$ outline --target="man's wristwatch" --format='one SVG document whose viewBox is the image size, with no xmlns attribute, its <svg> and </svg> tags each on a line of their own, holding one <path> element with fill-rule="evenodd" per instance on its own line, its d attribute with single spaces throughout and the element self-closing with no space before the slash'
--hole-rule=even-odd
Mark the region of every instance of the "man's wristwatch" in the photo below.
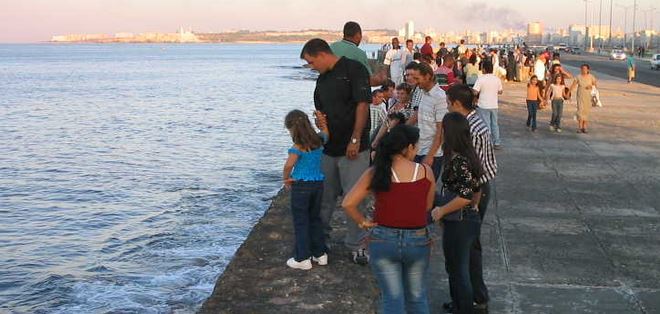
<svg viewBox="0 0 660 314">
<path fill-rule="evenodd" d="M 356 138 L 351 138 L 351 144 L 356 144 L 358 143 L 358 139 Z"/>
</svg>

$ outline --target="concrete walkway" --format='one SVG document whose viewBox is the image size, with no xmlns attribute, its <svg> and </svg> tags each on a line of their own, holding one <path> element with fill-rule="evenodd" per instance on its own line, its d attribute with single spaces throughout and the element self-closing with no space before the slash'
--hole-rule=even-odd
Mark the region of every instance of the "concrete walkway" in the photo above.
<svg viewBox="0 0 660 314">
<path fill-rule="evenodd" d="M 549 132 L 550 109 L 541 111 L 538 117 L 539 130 L 532 134 L 525 128 L 524 84 L 507 84 L 500 115 L 505 148 L 497 154 L 500 170 L 495 189 L 495 200 L 491 205 L 482 232 L 482 242 L 486 250 L 485 265 L 486 277 L 492 292 L 491 313 L 660 313 L 660 307 L 660 89 L 597 74 L 604 108 L 592 108 L 590 134 L 575 134 L 576 124 L 572 119 L 575 108 L 574 102 L 564 107 L 563 133 Z"/>
<path fill-rule="evenodd" d="M 574 102 L 564 107 L 563 134 L 548 131 L 550 109 L 539 112 L 539 131 L 531 134 L 525 127 L 524 83 L 507 83 L 501 101 L 500 120 L 504 149 L 498 152 L 499 175 L 495 182 L 494 195 L 483 226 L 484 269 L 491 296 L 490 313 L 660 313 L 660 88 L 634 83 L 630 85 L 621 80 L 597 74 L 604 108 L 592 108 L 590 134 L 576 134 L 572 115 L 575 111 Z M 378 291 L 368 268 L 350 264 L 346 253 L 336 241 L 328 267 L 316 267 L 308 272 L 289 270 L 284 263 L 291 251 L 292 235 L 287 196 L 283 194 L 275 199 L 273 205 L 253 231 L 217 284 L 213 294 L 202 307 L 201 313 L 372 313 L 376 307 Z M 440 306 L 449 299 L 441 247 L 439 242 L 434 243 L 430 281 L 433 313 L 441 313 Z M 343 215 L 339 209 L 335 216 L 336 235 L 340 238 L 343 231 Z"/>
</svg>

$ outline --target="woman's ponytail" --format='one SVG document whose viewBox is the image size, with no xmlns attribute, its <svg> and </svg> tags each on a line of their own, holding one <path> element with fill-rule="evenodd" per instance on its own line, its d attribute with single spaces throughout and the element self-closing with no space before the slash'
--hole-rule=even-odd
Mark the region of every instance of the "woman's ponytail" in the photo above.
<svg viewBox="0 0 660 314">
<path fill-rule="evenodd" d="M 394 156 L 403 152 L 409 145 L 413 145 L 417 143 L 419 139 L 419 130 L 415 127 L 407 125 L 397 125 L 388 132 L 383 138 L 377 147 L 373 167 L 374 172 L 370 188 L 373 192 L 385 192 L 389 190 L 390 185 L 392 178 L 392 165 Z"/>
</svg>

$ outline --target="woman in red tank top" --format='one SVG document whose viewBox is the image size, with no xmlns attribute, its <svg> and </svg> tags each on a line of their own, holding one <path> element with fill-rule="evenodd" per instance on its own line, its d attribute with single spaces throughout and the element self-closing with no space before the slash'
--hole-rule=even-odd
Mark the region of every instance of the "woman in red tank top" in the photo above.
<svg viewBox="0 0 660 314">
<path fill-rule="evenodd" d="M 432 170 L 426 165 L 412 162 L 418 151 L 419 129 L 408 125 L 396 125 L 381 141 L 377 149 L 373 167 L 368 169 L 345 197 L 342 204 L 347 214 L 362 228 L 371 229 L 369 238 L 370 266 L 378 282 L 381 292 L 381 313 L 429 313 L 426 283 L 430 251 L 430 237 L 427 227 L 427 215 L 433 204 L 435 188 L 435 181 Z M 373 221 L 366 218 L 358 211 L 358 204 L 364 200 L 369 193 L 374 193 L 376 200 L 374 217 Z"/>
</svg>

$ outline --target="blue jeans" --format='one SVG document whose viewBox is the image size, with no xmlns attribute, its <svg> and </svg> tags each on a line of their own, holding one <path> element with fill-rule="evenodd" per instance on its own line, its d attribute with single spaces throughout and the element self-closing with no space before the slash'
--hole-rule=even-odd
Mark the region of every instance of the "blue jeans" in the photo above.
<svg viewBox="0 0 660 314">
<path fill-rule="evenodd" d="M 531 129 L 536 129 L 537 127 L 537 123 L 536 119 L 537 115 L 537 111 L 539 106 L 539 101 L 531 100 L 526 100 L 528 112 L 528 116 L 526 126 L 533 128 Z"/>
<path fill-rule="evenodd" d="M 320 257 L 327 251 L 324 238 L 323 227 L 320 214 L 323 189 L 323 181 L 295 181 L 292 186 L 291 191 L 291 207 L 293 219 L 295 239 L 295 245 L 294 256 L 295 260 L 299 262 L 310 258 L 311 256 Z"/>
<path fill-rule="evenodd" d="M 489 299 L 488 290 L 483 278 L 483 270 L 482 249 L 479 236 L 470 249 L 470 278 L 472 286 L 474 301 L 480 304 L 488 303 Z M 491 194 L 490 182 L 488 182 L 481 185 L 481 199 L 479 205 L 480 227 L 484 220 Z"/>
<path fill-rule="evenodd" d="M 442 169 L 442 156 L 440 157 L 434 157 L 433 162 L 431 168 L 433 172 L 435 179 L 438 180 L 440 174 Z M 418 163 L 422 163 L 422 162 L 426 156 L 427 155 L 419 155 L 415 156 L 414 161 Z M 407 179 L 403 178 L 399 178 L 404 181 Z"/>
<path fill-rule="evenodd" d="M 477 108 L 478 113 L 489 129 L 491 133 L 494 145 L 501 145 L 500 136 L 498 122 L 498 109 L 491 109 Z"/>
<path fill-rule="evenodd" d="M 445 257 L 445 266 L 448 276 L 451 299 L 458 313 L 472 313 L 474 296 L 470 271 L 470 251 L 480 235 L 480 217 L 478 212 L 471 210 L 464 211 L 462 220 L 458 221 L 445 221 L 443 232 L 443 249 Z"/>
<path fill-rule="evenodd" d="M 550 124 L 558 128 L 560 128 L 563 109 L 564 100 L 562 99 L 553 99 L 551 103 L 552 105 L 552 116 Z"/>
<path fill-rule="evenodd" d="M 381 292 L 381 306 L 380 313 L 430 313 L 427 292 L 428 268 L 430 256 L 430 235 L 427 228 L 417 229 L 401 229 L 378 226 L 371 230 L 369 239 L 370 265 L 372 272 L 376 278 Z"/>
</svg>

